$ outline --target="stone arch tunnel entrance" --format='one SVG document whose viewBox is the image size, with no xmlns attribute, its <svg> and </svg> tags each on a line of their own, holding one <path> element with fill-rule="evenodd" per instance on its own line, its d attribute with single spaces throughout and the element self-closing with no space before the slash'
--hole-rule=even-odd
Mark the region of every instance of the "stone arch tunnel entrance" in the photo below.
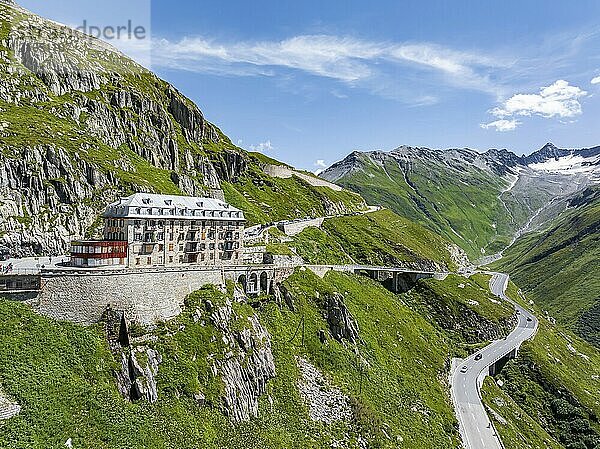
<svg viewBox="0 0 600 449">
<path fill-rule="evenodd" d="M 263 293 L 269 293 L 268 284 L 268 277 L 267 273 L 263 271 L 260 276 L 260 291 Z"/>
<path fill-rule="evenodd" d="M 244 293 L 247 293 L 247 279 L 245 275 L 240 275 L 237 281 L 237 283 L 241 285 L 244 291 Z"/>
<path fill-rule="evenodd" d="M 252 268 L 247 268 L 243 270 L 232 270 L 228 272 L 225 272 L 225 278 L 233 281 L 240 285 L 246 294 L 251 295 L 270 294 L 273 290 L 273 286 L 275 273 L 273 271 L 266 269 L 257 267 L 255 272 Z"/>
</svg>

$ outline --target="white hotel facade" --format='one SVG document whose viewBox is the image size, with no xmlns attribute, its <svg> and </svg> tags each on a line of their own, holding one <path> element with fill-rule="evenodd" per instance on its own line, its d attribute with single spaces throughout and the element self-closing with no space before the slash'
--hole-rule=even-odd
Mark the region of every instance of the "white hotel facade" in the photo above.
<svg viewBox="0 0 600 449">
<path fill-rule="evenodd" d="M 171 267 L 186 265 L 234 265 L 242 263 L 245 218 L 243 212 L 220 200 L 208 198 L 138 193 L 107 206 L 105 213 L 104 240 L 90 240 L 73 242 L 71 252 L 71 265 L 79 267 L 94 267 L 120 265 L 132 268 L 154 267 L 158 266 Z"/>
</svg>

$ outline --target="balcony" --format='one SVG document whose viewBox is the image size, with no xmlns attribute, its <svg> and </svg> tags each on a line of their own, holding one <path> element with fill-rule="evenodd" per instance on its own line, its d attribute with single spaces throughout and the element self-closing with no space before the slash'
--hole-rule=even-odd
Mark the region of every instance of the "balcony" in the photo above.
<svg viewBox="0 0 600 449">
<path fill-rule="evenodd" d="M 159 241 L 156 234 L 148 234 L 148 233 L 144 236 L 143 243 L 154 244 L 158 243 Z"/>
<path fill-rule="evenodd" d="M 188 243 L 185 247 L 185 252 L 188 253 L 197 253 L 201 252 L 200 246 L 198 244 L 192 243 Z"/>
</svg>

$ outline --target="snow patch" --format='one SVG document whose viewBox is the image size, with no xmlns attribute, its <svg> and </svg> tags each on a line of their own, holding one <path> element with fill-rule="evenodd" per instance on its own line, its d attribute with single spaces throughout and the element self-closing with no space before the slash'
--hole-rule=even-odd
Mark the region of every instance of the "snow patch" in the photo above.
<svg viewBox="0 0 600 449">
<path fill-rule="evenodd" d="M 554 158 L 540 163 L 529 164 L 529 168 L 539 172 L 554 173 L 569 175 L 582 174 L 588 174 L 593 182 L 600 182 L 600 155 L 586 158 L 580 155 L 573 154 L 558 158 Z"/>
</svg>

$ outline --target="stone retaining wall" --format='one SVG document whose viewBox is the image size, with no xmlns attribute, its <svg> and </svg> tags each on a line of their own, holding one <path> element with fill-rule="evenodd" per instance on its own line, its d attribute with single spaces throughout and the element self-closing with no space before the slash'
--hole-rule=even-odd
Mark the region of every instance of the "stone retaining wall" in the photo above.
<svg viewBox="0 0 600 449">
<path fill-rule="evenodd" d="M 162 271 L 157 270 L 110 272 L 78 272 L 55 274 L 42 274 L 42 289 L 35 298 L 25 301 L 36 311 L 51 318 L 83 324 L 91 324 L 97 322 L 108 305 L 117 310 L 123 310 L 128 318 L 146 324 L 175 317 L 181 312 L 184 301 L 187 295 L 207 284 L 220 285 L 224 283 L 222 269 L 208 270 Z"/>
<path fill-rule="evenodd" d="M 286 179 L 295 176 L 302 179 L 311 185 L 318 187 L 327 187 L 335 191 L 342 191 L 343 188 L 333 183 L 309 174 L 297 171 L 285 166 L 278 165 L 266 164 L 263 169 L 266 174 L 273 177 L 282 178 Z"/>
<path fill-rule="evenodd" d="M 294 236 L 298 234 L 308 227 L 313 227 L 320 228 L 323 224 L 324 220 L 323 216 L 319 218 L 310 219 L 304 220 L 300 220 L 295 222 L 283 223 L 278 225 L 278 228 L 288 236 Z"/>
</svg>

